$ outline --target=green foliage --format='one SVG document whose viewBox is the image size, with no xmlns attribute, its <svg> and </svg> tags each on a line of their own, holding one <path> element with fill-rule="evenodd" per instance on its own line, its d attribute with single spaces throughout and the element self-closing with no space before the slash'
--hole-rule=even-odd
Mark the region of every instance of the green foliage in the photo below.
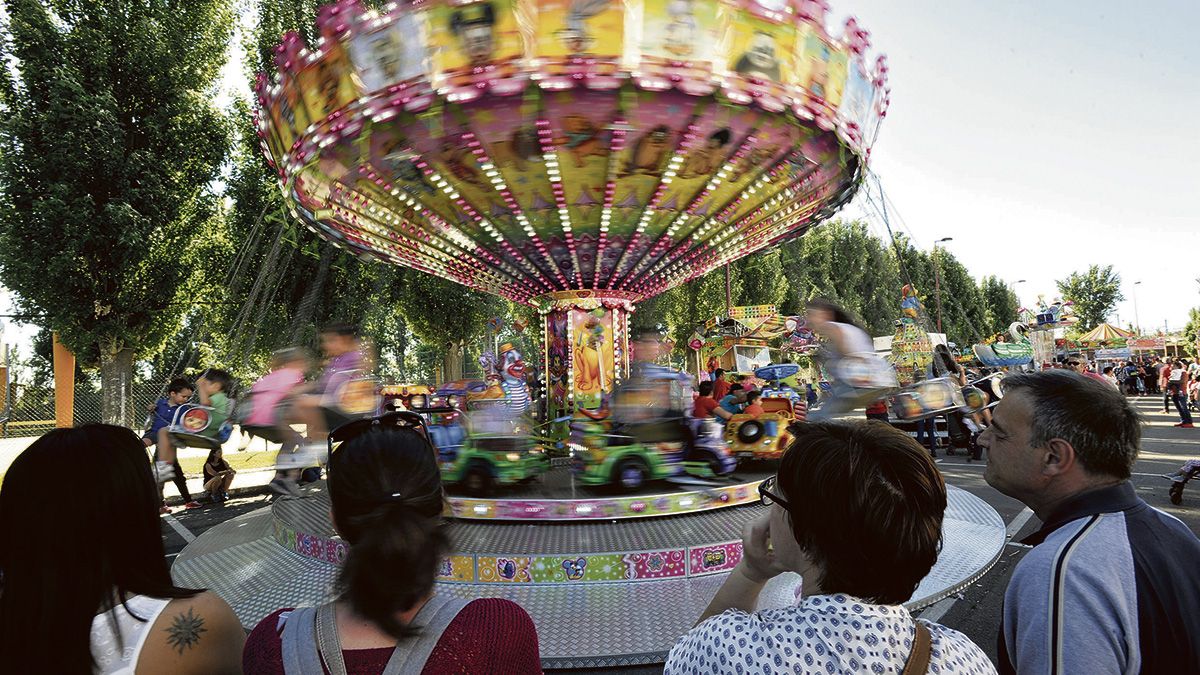
<svg viewBox="0 0 1200 675">
<path fill-rule="evenodd" d="M 1065 279 L 1056 282 L 1063 299 L 1073 301 L 1075 313 L 1079 320 L 1078 325 L 1079 329 L 1085 332 L 1104 322 L 1119 302 L 1126 299 L 1120 289 L 1121 280 L 1119 274 L 1114 273 L 1111 265 L 1103 267 L 1093 265 L 1084 273 L 1074 272 Z"/>
<path fill-rule="evenodd" d="M 1189 355 L 1193 358 L 1200 356 L 1200 325 L 1200 308 L 1191 308 L 1189 311 L 1188 321 L 1184 329 L 1185 349 Z"/>
<path fill-rule="evenodd" d="M 995 276 L 988 276 L 981 281 L 980 289 L 986 311 L 986 319 L 983 327 L 986 334 L 990 335 L 1007 331 L 1008 326 L 1017 319 L 1017 313 L 1020 308 L 1019 299 L 1007 284 Z"/>
<path fill-rule="evenodd" d="M 230 0 L 194 0 L 188 4 L 153 0 L 136 3 L 102 0 L 87 2 L 15 0 L 9 2 L 3 57 L 16 73 L 4 79 L 0 117 L 0 181 L 4 186 L 0 216 L 0 263 L 6 284 L 16 292 L 21 311 L 45 315 L 44 325 L 60 332 L 63 342 L 93 367 L 119 363 L 126 382 L 132 355 L 154 353 L 177 327 L 192 299 L 220 295 L 211 278 L 224 243 L 221 208 L 208 186 L 218 175 L 229 144 L 229 125 L 210 100 L 233 26 Z"/>
</svg>

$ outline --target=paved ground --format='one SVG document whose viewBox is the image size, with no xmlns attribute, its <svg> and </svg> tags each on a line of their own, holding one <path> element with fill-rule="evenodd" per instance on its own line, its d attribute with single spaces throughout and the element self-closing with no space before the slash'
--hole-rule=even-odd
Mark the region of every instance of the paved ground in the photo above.
<svg viewBox="0 0 1200 675">
<path fill-rule="evenodd" d="M 1147 419 L 1141 455 L 1134 470 L 1133 482 L 1140 496 L 1151 505 L 1178 517 L 1196 532 L 1200 532 L 1200 482 L 1185 493 L 1182 506 L 1171 505 L 1166 492 L 1171 483 L 1160 476 L 1177 468 L 1187 459 L 1200 456 L 1200 429 L 1178 429 L 1171 426 L 1179 420 L 1176 414 L 1162 415 L 1161 402 L 1145 396 L 1135 402 Z M 924 610 L 921 615 L 964 632 L 995 659 L 996 635 L 1004 589 L 1014 566 L 1027 550 L 1011 542 L 1000 560 L 987 575 L 960 594 Z M 190 539 L 216 524 L 268 504 L 264 486 L 270 473 L 255 473 L 237 477 L 243 485 L 254 484 L 222 507 L 207 507 L 185 511 L 177 509 L 173 516 L 164 519 L 163 534 L 169 558 L 173 558 Z M 969 463 L 961 456 L 940 458 L 939 463 L 948 483 L 972 492 L 992 505 L 1008 525 L 1015 541 L 1037 530 L 1040 522 L 1019 503 L 996 492 L 983 481 L 983 463 Z M 635 669 L 628 673 L 656 672 L 656 669 Z"/>
</svg>

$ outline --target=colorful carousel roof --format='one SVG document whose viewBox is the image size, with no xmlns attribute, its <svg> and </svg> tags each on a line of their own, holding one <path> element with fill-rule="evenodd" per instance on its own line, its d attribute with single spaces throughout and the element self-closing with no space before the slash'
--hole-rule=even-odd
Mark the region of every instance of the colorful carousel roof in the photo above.
<svg viewBox="0 0 1200 675">
<path fill-rule="evenodd" d="M 487 0 L 462 4 L 443 0 L 393 4 L 379 14 L 345 0 L 320 11 L 320 47 L 310 52 L 295 33 L 286 35 L 277 51 L 275 76 L 259 76 L 257 124 L 264 150 L 296 215 L 319 234 L 362 255 L 412 267 L 523 303 L 559 291 L 588 290 L 633 300 L 649 297 L 734 260 L 800 235 L 853 197 L 888 102 L 887 69 L 883 56 L 867 67 L 868 33 L 850 18 L 837 38 L 825 31 L 825 0 L 644 0 Z"/>
<path fill-rule="evenodd" d="M 1093 329 L 1079 338 L 1079 342 L 1084 342 L 1095 343 L 1122 340 L 1133 337 L 1135 333 L 1131 331 L 1125 330 L 1107 323 L 1102 323 Z"/>
</svg>

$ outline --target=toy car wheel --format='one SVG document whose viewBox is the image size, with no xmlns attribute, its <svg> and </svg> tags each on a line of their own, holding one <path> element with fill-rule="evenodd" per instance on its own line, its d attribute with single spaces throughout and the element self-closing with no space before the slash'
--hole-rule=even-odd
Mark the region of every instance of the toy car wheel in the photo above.
<svg viewBox="0 0 1200 675">
<path fill-rule="evenodd" d="M 648 469 L 642 460 L 635 458 L 626 458 L 618 463 L 614 469 L 613 476 L 613 484 L 624 490 L 634 490 L 640 487 L 645 483 L 648 473 Z"/>
<path fill-rule="evenodd" d="M 765 428 L 763 424 L 756 420 L 746 420 L 738 427 L 737 434 L 738 441 L 744 444 L 753 444 L 759 442 L 763 437 L 765 433 Z"/>
<path fill-rule="evenodd" d="M 490 472 L 487 467 L 481 464 L 474 464 L 468 469 L 461 482 L 465 490 L 470 496 L 479 497 L 490 495 L 494 489 L 494 480 Z"/>
<path fill-rule="evenodd" d="M 1172 504 L 1176 505 L 1180 505 L 1182 502 L 1182 488 L 1177 488 L 1173 486 L 1169 491 L 1169 497 Z"/>
</svg>

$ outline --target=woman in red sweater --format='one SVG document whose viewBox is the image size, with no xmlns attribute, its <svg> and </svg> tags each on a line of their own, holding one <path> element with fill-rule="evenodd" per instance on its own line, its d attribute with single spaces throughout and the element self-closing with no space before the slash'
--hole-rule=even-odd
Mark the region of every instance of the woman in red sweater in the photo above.
<svg viewBox="0 0 1200 675">
<path fill-rule="evenodd" d="M 450 544 L 441 523 L 443 496 L 436 454 L 425 437 L 413 427 L 410 413 L 392 413 L 376 419 L 353 422 L 332 432 L 328 480 L 334 526 L 351 547 L 336 584 L 337 599 L 318 608 L 282 609 L 263 619 L 248 637 L 242 659 L 245 673 L 285 675 L 376 675 L 387 671 L 428 675 L 490 673 L 520 675 L 541 672 L 536 630 L 530 617 L 519 605 L 504 599 L 479 599 L 469 602 L 434 593 L 434 578 Z"/>
</svg>

